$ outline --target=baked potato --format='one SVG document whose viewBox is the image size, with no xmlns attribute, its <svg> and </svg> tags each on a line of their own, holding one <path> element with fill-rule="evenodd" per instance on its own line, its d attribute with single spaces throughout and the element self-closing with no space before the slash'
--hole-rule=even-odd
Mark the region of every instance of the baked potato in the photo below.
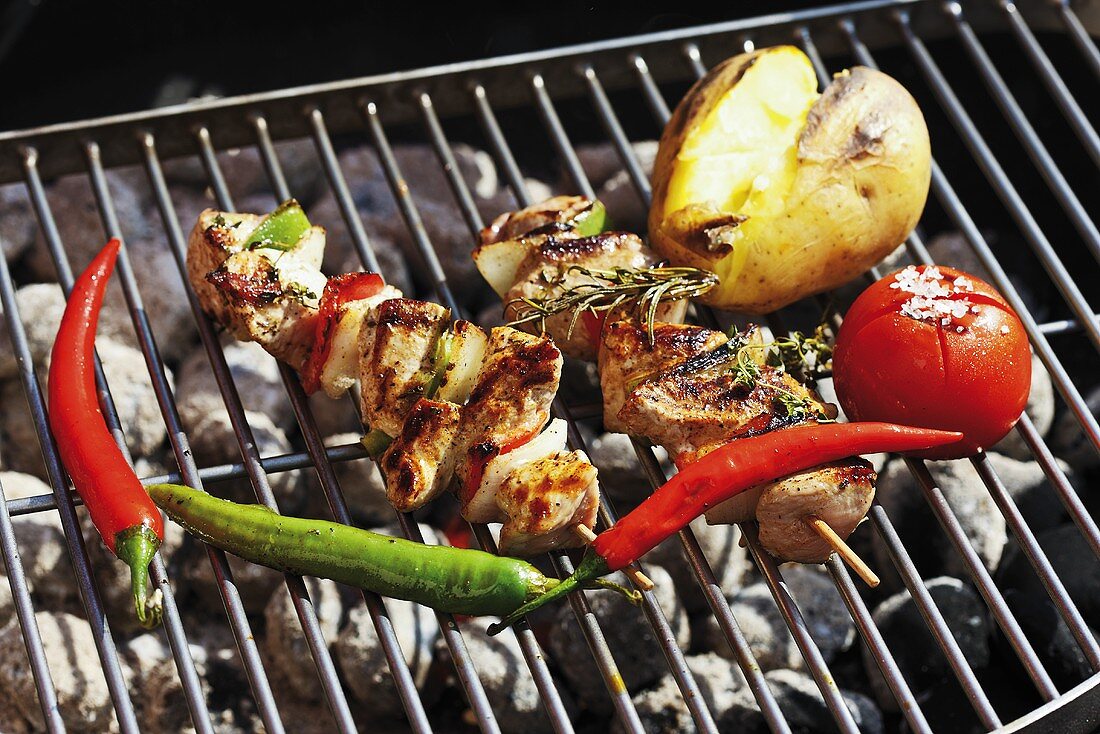
<svg viewBox="0 0 1100 734">
<path fill-rule="evenodd" d="M 836 75 L 822 94 L 817 92 L 817 79 L 811 61 L 795 46 L 777 46 L 739 55 L 721 63 L 689 90 L 662 133 L 653 176 L 653 197 L 648 224 L 651 245 L 673 264 L 705 268 L 718 274 L 722 282 L 700 300 L 717 307 L 759 314 L 773 311 L 803 297 L 841 285 L 880 261 L 906 238 L 919 219 L 928 193 L 931 157 L 927 127 L 915 100 L 896 80 L 875 70 L 859 66 Z"/>
</svg>

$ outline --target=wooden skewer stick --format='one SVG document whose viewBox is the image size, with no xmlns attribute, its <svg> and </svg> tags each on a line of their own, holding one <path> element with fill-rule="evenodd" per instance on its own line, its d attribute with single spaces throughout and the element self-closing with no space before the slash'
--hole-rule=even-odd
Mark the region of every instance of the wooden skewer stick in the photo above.
<svg viewBox="0 0 1100 734">
<path fill-rule="evenodd" d="M 655 585 L 653 581 L 641 571 L 630 567 L 623 569 L 623 571 L 633 582 L 636 586 L 644 591 L 648 591 L 653 589 Z M 579 523 L 573 526 L 574 533 L 586 544 L 590 544 L 595 540 L 597 536 L 591 529 L 584 525 Z"/>
<path fill-rule="evenodd" d="M 821 518 L 811 515 L 803 521 L 824 539 L 854 572 L 871 588 L 877 587 L 880 583 L 880 579 L 837 533 Z"/>
</svg>

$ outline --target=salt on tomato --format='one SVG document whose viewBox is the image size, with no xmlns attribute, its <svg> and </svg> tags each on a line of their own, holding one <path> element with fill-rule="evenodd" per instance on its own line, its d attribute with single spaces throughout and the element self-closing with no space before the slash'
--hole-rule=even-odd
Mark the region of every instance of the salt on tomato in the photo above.
<svg viewBox="0 0 1100 734">
<path fill-rule="evenodd" d="M 994 288 L 982 280 L 949 266 L 912 266 L 882 278 L 859 296 L 847 313 L 838 334 L 833 357 L 833 374 L 837 397 L 850 421 L 880 421 L 963 432 L 961 442 L 914 454 L 922 458 L 939 459 L 961 458 L 992 446 L 1010 431 L 1026 406 L 1031 381 L 1031 355 L 1025 330 L 1016 313 Z"/>
</svg>

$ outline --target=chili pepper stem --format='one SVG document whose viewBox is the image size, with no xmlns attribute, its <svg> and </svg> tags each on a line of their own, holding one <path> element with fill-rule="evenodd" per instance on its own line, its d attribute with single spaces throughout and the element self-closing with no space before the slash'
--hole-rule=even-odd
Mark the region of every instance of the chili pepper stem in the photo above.
<svg viewBox="0 0 1100 734">
<path fill-rule="evenodd" d="M 597 580 L 601 576 L 610 572 L 604 559 L 592 550 L 588 550 L 573 574 L 552 589 L 521 606 L 488 628 L 488 635 L 495 636 L 523 617 L 548 603 Z M 621 591 L 633 598 L 633 594 L 622 587 L 608 583 L 599 585 Z"/>
<path fill-rule="evenodd" d="M 636 606 L 640 605 L 643 597 L 641 591 L 631 589 L 621 584 L 616 583 L 606 579 L 600 578 L 583 584 L 583 588 L 590 589 L 604 589 L 617 592 L 626 597 L 632 604 Z"/>
<path fill-rule="evenodd" d="M 149 575 L 148 568 L 160 545 L 160 540 L 151 528 L 143 525 L 125 529 L 116 535 L 115 551 L 118 558 L 131 568 L 131 583 L 136 613 L 141 626 L 149 630 L 158 626 L 163 616 L 162 597 L 158 590 L 152 595 L 148 594 Z"/>
</svg>

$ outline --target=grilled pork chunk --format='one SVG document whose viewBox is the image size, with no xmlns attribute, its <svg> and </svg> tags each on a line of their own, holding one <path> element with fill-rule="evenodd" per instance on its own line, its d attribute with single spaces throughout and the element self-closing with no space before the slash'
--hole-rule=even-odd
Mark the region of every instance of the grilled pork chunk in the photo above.
<svg viewBox="0 0 1100 734">
<path fill-rule="evenodd" d="M 414 404 L 397 436 L 382 456 L 380 464 L 383 470 L 389 502 L 400 512 L 408 512 L 417 509 L 433 499 L 447 488 L 452 477 L 455 457 L 454 442 L 460 422 L 461 408 L 456 404 L 421 398 Z"/>
<path fill-rule="evenodd" d="M 597 471 L 583 452 L 560 451 L 527 463 L 511 471 L 500 486 L 497 502 L 507 517 L 500 534 L 500 552 L 509 555 L 531 556 L 558 548 L 575 547 L 579 542 L 572 528 L 579 523 L 591 529 L 595 523 L 599 500 Z"/>
<path fill-rule="evenodd" d="M 657 376 L 644 381 L 627 394 L 618 417 L 629 433 L 646 437 L 666 448 L 678 464 L 690 463 L 717 447 L 739 436 L 774 430 L 798 421 L 789 418 L 776 396 L 786 394 L 807 402 L 825 415 L 836 416 L 836 409 L 789 375 L 775 368 L 756 362 L 759 372 L 750 388 L 738 382 L 736 369 L 737 345 L 730 344 L 688 360 Z"/>
<path fill-rule="evenodd" d="M 626 433 L 627 429 L 618 415 L 628 393 L 644 380 L 661 374 L 692 357 L 714 350 L 728 341 L 724 333 L 696 326 L 670 323 L 656 323 L 653 330 L 654 338 L 651 344 L 646 328 L 636 320 L 620 320 L 607 323 L 603 330 L 598 359 L 600 379 L 603 396 L 605 430 Z"/>
<path fill-rule="evenodd" d="M 429 379 L 437 342 L 449 322 L 450 310 L 436 303 L 400 298 L 383 301 L 378 308 L 376 319 L 366 318 L 362 323 L 358 342 L 362 416 L 367 425 L 391 436 L 399 434 L 411 408 L 422 395 Z"/>
<path fill-rule="evenodd" d="M 319 269 L 324 247 L 324 228 L 312 227 L 291 250 L 285 251 L 267 248 L 245 249 L 245 242 L 263 218 L 253 215 L 205 210 L 189 236 L 187 262 L 189 277 L 204 310 L 241 341 L 256 341 L 275 357 L 299 370 L 304 364 L 313 341 L 318 304 L 326 279 Z"/>
<path fill-rule="evenodd" d="M 554 298 L 571 288 L 587 284 L 600 285 L 604 283 L 574 269 L 576 265 L 591 270 L 609 270 L 615 268 L 644 268 L 656 266 L 660 260 L 637 235 L 623 232 L 605 232 L 594 236 L 579 238 L 569 234 L 539 236 L 531 240 L 527 254 L 520 263 L 512 286 L 502 298 L 506 305 L 519 298 Z M 597 356 L 597 344 L 582 320 L 570 335 L 568 328 L 573 314 L 567 311 L 546 318 L 545 330 L 566 355 L 594 362 Z M 657 310 L 656 321 L 681 322 L 686 309 L 686 301 L 661 302 Z M 511 320 L 517 317 L 516 304 L 506 306 L 505 319 Z M 522 326 L 526 330 L 537 333 L 541 326 L 537 321 Z"/>
<path fill-rule="evenodd" d="M 558 388 L 562 365 L 562 354 L 549 338 L 532 336 L 508 327 L 498 327 L 491 330 L 487 353 L 463 413 L 459 434 L 459 452 L 456 473 L 459 483 L 459 499 L 463 507 L 463 515 L 469 519 L 468 510 L 478 516 L 474 507 L 467 508 L 478 489 L 486 466 L 493 458 L 521 446 L 539 433 L 549 420 L 550 408 Z"/>
<path fill-rule="evenodd" d="M 553 225 L 567 223 L 575 219 L 583 212 L 590 208 L 593 202 L 585 197 L 577 196 L 558 196 L 519 210 L 503 213 L 480 232 L 480 243 L 483 245 L 515 239 L 544 229 L 557 230 Z"/>
<path fill-rule="evenodd" d="M 840 537 L 846 539 L 869 511 L 875 492 L 876 473 L 865 460 L 854 458 L 818 467 L 765 486 L 756 508 L 760 542 L 770 553 L 782 559 L 806 563 L 820 563 L 825 561 L 834 550 L 804 521 L 814 515 L 827 523 Z"/>
</svg>

